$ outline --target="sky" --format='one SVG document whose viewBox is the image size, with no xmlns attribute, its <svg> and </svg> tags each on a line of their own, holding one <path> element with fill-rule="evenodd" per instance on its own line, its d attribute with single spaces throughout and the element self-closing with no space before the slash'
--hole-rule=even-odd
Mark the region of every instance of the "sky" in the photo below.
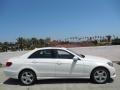
<svg viewBox="0 0 120 90">
<path fill-rule="evenodd" d="M 120 0 L 0 0 L 0 41 L 14 41 L 19 37 L 31 38 L 32 37 L 43 38 L 50 37 L 54 39 L 62 39 L 67 37 L 78 36 L 78 37 L 85 36 L 106 35 L 110 34 L 111 35 L 120 35 Z"/>
</svg>

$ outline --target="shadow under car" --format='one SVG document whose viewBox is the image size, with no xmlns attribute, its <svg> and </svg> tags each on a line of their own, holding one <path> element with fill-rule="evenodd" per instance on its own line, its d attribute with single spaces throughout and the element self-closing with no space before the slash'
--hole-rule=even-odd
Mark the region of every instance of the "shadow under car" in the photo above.
<svg viewBox="0 0 120 90">
<path fill-rule="evenodd" d="M 80 83 L 89 83 L 93 84 L 90 79 L 69 79 L 65 78 L 67 79 L 44 79 L 38 80 L 34 83 L 37 84 L 70 84 L 73 83 L 71 84 Z M 5 82 L 4 80 L 4 84 L 11 85 L 19 85 L 24 86 L 18 79 L 14 79 L 11 78 L 7 79 Z M 114 82 L 113 81 L 113 79 L 111 79 L 107 82 L 110 83 Z"/>
</svg>

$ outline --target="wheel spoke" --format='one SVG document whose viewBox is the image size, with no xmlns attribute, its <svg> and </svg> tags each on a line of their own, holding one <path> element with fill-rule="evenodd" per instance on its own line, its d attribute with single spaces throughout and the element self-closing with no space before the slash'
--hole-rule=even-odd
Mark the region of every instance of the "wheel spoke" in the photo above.
<svg viewBox="0 0 120 90">
<path fill-rule="evenodd" d="M 26 79 L 26 76 L 22 76 L 22 79 Z"/>
<path fill-rule="evenodd" d="M 99 80 L 101 83 L 102 81 L 102 77 L 100 75 Z"/>
<path fill-rule="evenodd" d="M 26 77 L 28 74 L 28 72 L 25 72 Z"/>
<path fill-rule="evenodd" d="M 98 78 L 100 77 L 97 75 L 93 77 Z"/>
<path fill-rule="evenodd" d="M 99 75 L 101 73 L 99 71 L 95 71 L 97 72 L 95 73 Z"/>
<path fill-rule="evenodd" d="M 102 76 L 103 79 L 106 79 L 108 77 L 106 76 Z"/>
<path fill-rule="evenodd" d="M 29 78 L 28 79 L 31 83 L 33 80 Z"/>
</svg>

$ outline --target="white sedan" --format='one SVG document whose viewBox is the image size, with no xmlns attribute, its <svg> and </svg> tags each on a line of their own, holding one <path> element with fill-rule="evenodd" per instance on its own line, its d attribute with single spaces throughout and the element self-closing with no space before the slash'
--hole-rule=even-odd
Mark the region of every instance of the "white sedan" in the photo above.
<svg viewBox="0 0 120 90">
<path fill-rule="evenodd" d="M 31 51 L 21 56 L 12 58 L 10 59 L 6 62 L 6 66 L 4 71 L 5 75 L 11 78 L 18 79 L 24 84 L 26 85 L 30 85 L 34 83 L 35 81 L 39 79 L 58 78 L 83 78 L 90 79 L 95 82 L 99 84 L 101 84 L 105 83 L 112 78 L 116 77 L 115 68 L 114 69 L 113 64 L 111 61 L 104 58 L 97 57 L 93 56 L 78 54 L 66 48 L 48 47 L 44 48 L 38 48 Z"/>
</svg>

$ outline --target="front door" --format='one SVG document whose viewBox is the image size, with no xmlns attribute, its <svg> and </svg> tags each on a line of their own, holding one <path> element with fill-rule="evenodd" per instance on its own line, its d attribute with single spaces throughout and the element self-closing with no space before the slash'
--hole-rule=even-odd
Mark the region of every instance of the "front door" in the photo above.
<svg viewBox="0 0 120 90">
<path fill-rule="evenodd" d="M 55 76 L 58 77 L 82 77 L 83 75 L 83 64 L 82 60 L 80 60 L 74 61 L 73 59 L 74 55 L 67 51 L 58 49 L 59 50 L 56 50 L 57 53 L 56 58 L 57 64 L 56 62 L 55 71 Z"/>
</svg>

